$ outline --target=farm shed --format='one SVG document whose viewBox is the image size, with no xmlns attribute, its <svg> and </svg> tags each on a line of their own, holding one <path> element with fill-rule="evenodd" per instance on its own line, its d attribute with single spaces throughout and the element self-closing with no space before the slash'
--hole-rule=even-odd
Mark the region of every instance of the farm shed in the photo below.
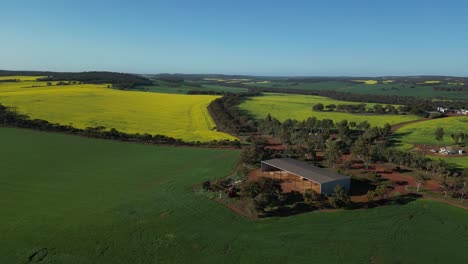
<svg viewBox="0 0 468 264">
<path fill-rule="evenodd" d="M 344 187 L 348 192 L 350 188 L 350 177 L 345 176 L 337 173 L 308 164 L 308 163 L 289 158 L 282 158 L 267 160 L 261 162 L 261 170 L 264 172 L 277 172 L 275 171 L 284 172 L 294 175 L 306 181 L 311 181 L 311 188 L 322 194 L 329 194 L 333 193 L 335 186 L 340 185 Z"/>
</svg>

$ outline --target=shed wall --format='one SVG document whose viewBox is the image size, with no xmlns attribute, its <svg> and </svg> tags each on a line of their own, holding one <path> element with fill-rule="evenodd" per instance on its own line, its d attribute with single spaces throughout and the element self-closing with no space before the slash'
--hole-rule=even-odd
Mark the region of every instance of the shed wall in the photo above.
<svg viewBox="0 0 468 264">
<path fill-rule="evenodd" d="M 332 194 L 334 191 L 335 186 L 340 185 L 344 187 L 346 191 L 349 191 L 350 189 L 350 179 L 339 179 L 341 180 L 336 180 L 331 182 L 323 183 L 322 182 L 321 188 L 321 192 L 324 194 Z"/>
</svg>

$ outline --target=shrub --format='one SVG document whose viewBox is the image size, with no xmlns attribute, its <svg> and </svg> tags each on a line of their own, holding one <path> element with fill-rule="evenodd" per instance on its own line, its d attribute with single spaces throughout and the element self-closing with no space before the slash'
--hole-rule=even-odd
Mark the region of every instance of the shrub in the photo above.
<svg viewBox="0 0 468 264">
<path fill-rule="evenodd" d="M 208 191 L 212 190 L 211 182 L 209 181 L 204 181 L 202 185 L 202 187 L 203 189 Z"/>
<path fill-rule="evenodd" d="M 310 189 L 308 189 L 304 194 L 304 202 L 309 205 L 315 205 L 320 201 L 321 197 L 321 195 L 314 190 Z"/>
</svg>

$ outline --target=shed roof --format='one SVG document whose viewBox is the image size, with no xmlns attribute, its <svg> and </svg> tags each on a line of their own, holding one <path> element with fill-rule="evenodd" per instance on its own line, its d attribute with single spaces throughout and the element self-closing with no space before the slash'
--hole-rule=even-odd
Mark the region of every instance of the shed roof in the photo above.
<svg viewBox="0 0 468 264">
<path fill-rule="evenodd" d="M 350 177 L 346 176 L 324 169 L 308 164 L 308 163 L 289 158 L 281 158 L 279 159 L 274 159 L 263 161 L 261 162 L 263 163 L 282 170 L 295 174 L 304 178 L 321 184 L 324 183 L 331 182 L 344 179 L 350 179 Z"/>
</svg>

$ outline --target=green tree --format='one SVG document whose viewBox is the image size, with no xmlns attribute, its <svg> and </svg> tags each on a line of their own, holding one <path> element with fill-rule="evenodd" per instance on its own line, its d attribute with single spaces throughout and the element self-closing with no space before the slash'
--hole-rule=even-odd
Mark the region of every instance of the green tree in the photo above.
<svg viewBox="0 0 468 264">
<path fill-rule="evenodd" d="M 341 157 L 341 153 L 339 148 L 336 142 L 332 141 L 327 144 L 327 147 L 325 151 L 325 158 L 327 161 L 327 162 L 331 164 L 334 169 L 336 164 L 336 163 Z"/>
<path fill-rule="evenodd" d="M 442 142 L 445 133 L 443 128 L 439 127 L 437 129 L 436 127 L 435 134 L 435 139 L 440 142 L 441 140 Z"/>
<path fill-rule="evenodd" d="M 334 104 L 330 104 L 324 107 L 330 111 L 334 111 L 332 110 L 336 109 L 336 105 Z"/>
<path fill-rule="evenodd" d="M 321 103 L 317 103 L 319 104 L 315 104 L 313 107 L 313 110 L 316 111 L 323 111 L 324 107 L 325 106 Z"/>
<path fill-rule="evenodd" d="M 423 185 L 426 180 L 427 179 L 423 176 L 425 175 L 419 174 L 416 177 L 417 186 L 417 190 L 415 191 L 419 192 L 420 190 L 421 185 Z"/>
<path fill-rule="evenodd" d="M 304 202 L 309 205 L 317 205 L 321 198 L 320 194 L 316 192 L 316 191 L 312 189 L 308 189 L 304 194 Z"/>
<path fill-rule="evenodd" d="M 351 204 L 351 200 L 349 196 L 343 186 L 339 185 L 338 185 L 334 188 L 334 192 L 332 195 L 328 197 L 328 200 L 331 206 L 335 208 L 342 208 L 349 207 Z"/>
</svg>

